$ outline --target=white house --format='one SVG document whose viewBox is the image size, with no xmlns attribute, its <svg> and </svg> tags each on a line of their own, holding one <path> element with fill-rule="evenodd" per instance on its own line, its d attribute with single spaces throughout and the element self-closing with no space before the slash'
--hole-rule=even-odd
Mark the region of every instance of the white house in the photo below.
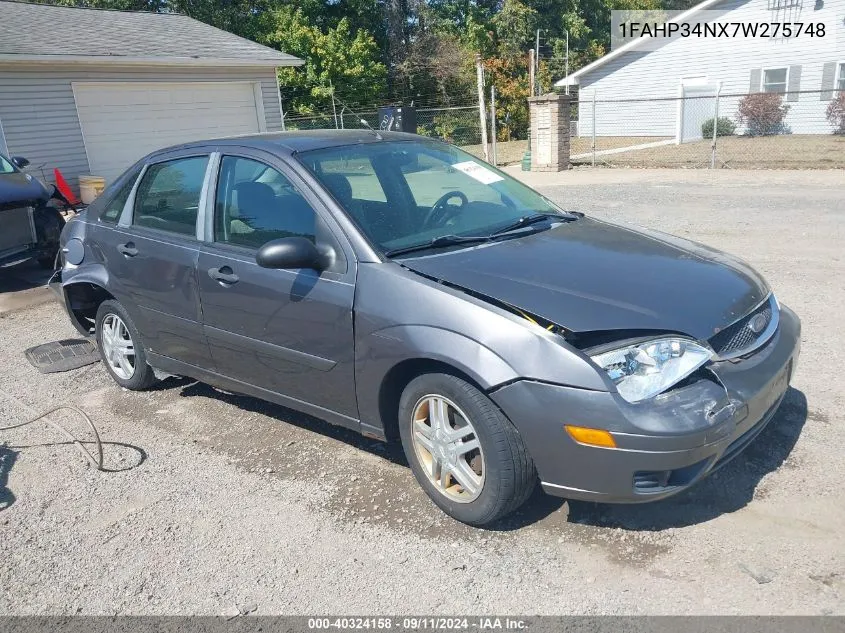
<svg viewBox="0 0 845 633">
<path fill-rule="evenodd" d="M 63 7 L 0 0 L 0 152 L 29 158 L 36 175 L 41 167 L 49 181 L 54 167 L 59 167 L 72 186 L 80 174 L 92 174 L 111 179 L 150 151 L 174 144 L 201 139 L 282 129 L 282 115 L 276 67 L 303 64 L 297 58 L 244 39 L 182 15 Z"/>
<path fill-rule="evenodd" d="M 596 136 L 634 136 L 674 138 L 680 141 L 701 139 L 701 122 L 714 116 L 714 94 L 719 93 L 719 115 L 735 119 L 739 99 L 751 92 L 780 92 L 790 107 L 785 122 L 793 134 L 829 134 L 833 129 L 824 116 L 827 107 L 837 90 L 845 90 L 845 0 L 707 0 L 669 21 L 679 23 L 693 23 L 709 10 L 722 12 L 717 21 L 743 24 L 795 22 L 824 24 L 824 35 L 766 38 L 761 37 L 675 38 L 657 49 L 644 37 L 631 41 L 557 82 L 556 87 L 577 86 L 579 135 L 591 136 L 594 108 Z"/>
</svg>

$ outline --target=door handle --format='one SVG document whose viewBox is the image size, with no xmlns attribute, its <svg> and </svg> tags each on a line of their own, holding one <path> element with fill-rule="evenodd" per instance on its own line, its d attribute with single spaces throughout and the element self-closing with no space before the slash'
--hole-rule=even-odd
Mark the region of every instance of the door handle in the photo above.
<svg viewBox="0 0 845 633">
<path fill-rule="evenodd" d="M 127 243 L 118 245 L 117 250 L 122 254 L 127 257 L 133 257 L 137 255 L 139 251 L 135 246 L 133 242 L 129 242 Z"/>
<path fill-rule="evenodd" d="M 214 280 L 224 284 L 233 284 L 239 281 L 239 278 L 228 265 L 218 268 L 212 268 L 208 270 L 209 276 Z"/>
</svg>

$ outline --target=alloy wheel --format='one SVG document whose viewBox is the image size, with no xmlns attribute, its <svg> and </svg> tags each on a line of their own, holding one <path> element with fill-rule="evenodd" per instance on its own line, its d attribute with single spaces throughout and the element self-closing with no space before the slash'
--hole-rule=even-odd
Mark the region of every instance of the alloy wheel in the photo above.
<svg viewBox="0 0 845 633">
<path fill-rule="evenodd" d="M 101 342 L 103 357 L 117 376 L 124 380 L 129 380 L 135 372 L 135 353 L 134 344 L 129 331 L 125 323 L 118 315 L 110 313 L 103 319 L 101 327 Z"/>
<path fill-rule="evenodd" d="M 485 478 L 484 457 L 476 431 L 467 415 L 452 401 L 440 395 L 432 394 L 425 396 L 418 401 L 413 410 L 413 444 L 416 456 L 429 480 L 438 492 L 451 500 L 463 503 L 474 501 L 481 494 Z"/>
</svg>

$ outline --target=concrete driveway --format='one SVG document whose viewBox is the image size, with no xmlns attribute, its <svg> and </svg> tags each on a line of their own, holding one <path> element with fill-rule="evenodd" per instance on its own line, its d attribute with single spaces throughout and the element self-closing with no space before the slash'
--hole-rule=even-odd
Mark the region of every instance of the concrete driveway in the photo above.
<svg viewBox="0 0 845 633">
<path fill-rule="evenodd" d="M 64 316 L 49 304 L 0 314 L 0 420 L 10 423 L 65 401 L 78 404 L 93 416 L 106 442 L 107 474 L 91 470 L 74 450 L 40 425 L 0 436 L 0 613 L 231 614 L 254 605 L 257 614 L 455 613 L 845 614 L 845 506 L 842 502 L 845 432 L 842 369 L 845 364 L 843 228 L 845 213 L 842 173 L 604 171 L 528 177 L 563 206 L 675 233 L 735 253 L 749 261 L 768 278 L 781 300 L 799 312 L 804 324 L 803 352 L 792 388 L 773 422 L 740 458 L 686 494 L 652 505 L 618 507 L 566 502 L 536 494 L 519 514 L 488 530 L 471 529 L 446 518 L 425 498 L 403 461 L 400 447 L 382 445 L 289 410 L 175 378 L 146 393 L 130 393 L 113 384 L 100 364 L 64 374 L 40 375 L 24 361 L 24 348 L 75 334 Z"/>
</svg>

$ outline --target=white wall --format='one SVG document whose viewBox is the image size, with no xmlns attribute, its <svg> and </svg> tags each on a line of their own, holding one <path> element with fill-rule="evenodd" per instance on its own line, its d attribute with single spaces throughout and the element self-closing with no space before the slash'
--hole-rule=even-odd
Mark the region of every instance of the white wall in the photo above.
<svg viewBox="0 0 845 633">
<path fill-rule="evenodd" d="M 579 132 L 583 137 L 592 134 L 590 101 L 595 90 L 598 98 L 596 134 L 602 136 L 675 136 L 677 101 L 654 101 L 619 104 L 601 103 L 601 100 L 671 97 L 677 97 L 682 78 L 702 78 L 709 83 L 722 82 L 722 95 L 747 94 L 751 88 L 752 70 L 770 67 L 800 67 L 799 90 L 821 90 L 824 63 L 845 62 L 845 0 L 802 0 L 789 16 L 768 9 L 770 0 L 727 0 L 714 8 L 728 11 L 719 21 L 760 22 L 784 21 L 825 22 L 826 34 L 822 38 L 802 36 L 786 40 L 757 38 L 680 39 L 652 52 L 630 51 L 580 78 Z M 800 94 L 788 103 L 791 108 L 786 120 L 793 133 L 829 133 L 833 130 L 824 118 L 828 102 L 817 94 Z M 739 97 L 725 97 L 720 103 L 720 115 L 735 118 Z"/>
</svg>

